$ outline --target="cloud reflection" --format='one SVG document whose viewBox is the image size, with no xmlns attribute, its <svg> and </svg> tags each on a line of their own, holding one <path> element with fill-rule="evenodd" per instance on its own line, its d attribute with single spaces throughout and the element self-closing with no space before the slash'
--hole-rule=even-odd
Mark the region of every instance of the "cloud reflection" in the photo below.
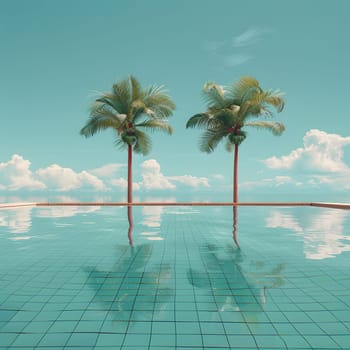
<svg viewBox="0 0 350 350">
<path fill-rule="evenodd" d="M 53 206 L 51 207 L 43 207 L 37 208 L 36 216 L 38 217 L 45 218 L 55 218 L 72 217 L 79 214 L 90 213 L 98 211 L 101 207 L 99 206 Z"/>
<path fill-rule="evenodd" d="M 32 211 L 32 207 L 21 207 L 19 208 L 14 208 L 4 209 L 0 210 L 0 226 L 7 228 L 10 233 L 20 234 L 23 233 L 27 233 L 30 229 L 32 221 L 31 213 Z"/>
<path fill-rule="evenodd" d="M 344 233 L 345 222 L 348 217 L 349 212 L 345 210 L 325 209 L 318 211 L 314 208 L 315 212 L 305 217 L 293 214 L 291 209 L 286 210 L 280 209 L 274 209 L 266 220 L 266 227 L 275 228 L 284 228 L 293 231 L 298 235 L 302 237 L 304 245 L 304 253 L 307 259 L 323 259 L 333 257 L 346 251 L 350 251 L 350 233 Z"/>
</svg>

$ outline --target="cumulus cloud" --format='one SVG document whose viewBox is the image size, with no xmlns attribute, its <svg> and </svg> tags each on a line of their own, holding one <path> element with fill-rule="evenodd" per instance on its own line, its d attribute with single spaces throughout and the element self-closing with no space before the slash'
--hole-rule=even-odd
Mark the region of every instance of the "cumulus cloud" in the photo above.
<svg viewBox="0 0 350 350">
<path fill-rule="evenodd" d="M 122 189 L 126 189 L 128 185 L 128 183 L 126 179 L 121 177 L 120 178 L 114 179 L 109 180 L 109 183 L 114 186 Z M 133 190 L 139 190 L 140 188 L 140 184 L 135 182 L 133 182 Z"/>
<path fill-rule="evenodd" d="M 309 170 L 323 172 L 330 172 L 334 173 L 338 172 L 349 171 L 349 167 L 343 162 L 343 157 L 344 153 L 343 148 L 350 143 L 350 137 L 343 137 L 337 134 L 330 134 L 313 128 L 306 133 L 303 139 L 304 147 L 292 151 L 289 155 L 280 157 L 271 157 L 263 161 L 266 166 L 273 169 L 291 169 L 297 167 Z"/>
<path fill-rule="evenodd" d="M 149 159 L 151 160 L 144 161 L 141 166 L 142 170 L 142 184 L 145 189 L 174 189 L 177 187 L 169 181 L 166 176 L 162 174 L 159 163 L 154 159 Z"/>
<path fill-rule="evenodd" d="M 91 170 L 78 172 L 73 169 L 54 164 L 34 171 L 30 170 L 31 162 L 18 155 L 13 155 L 11 159 L 7 162 L 0 163 L 0 190 L 7 191 L 16 191 L 21 189 L 30 190 L 50 190 L 58 192 L 66 192 L 85 189 L 92 191 L 107 191 L 114 187 L 123 190 L 127 189 L 127 178 L 116 175 L 120 169 L 126 166 L 123 164 L 110 164 Z M 176 188 L 176 183 L 193 188 L 205 187 L 209 187 L 209 180 L 204 177 L 197 177 L 190 175 L 186 175 L 166 176 L 162 173 L 160 165 L 154 158 L 141 163 L 141 181 L 137 182 L 133 182 L 133 190 L 139 190 L 142 188 L 149 190 L 171 190 Z"/>
<path fill-rule="evenodd" d="M 18 190 L 22 189 L 33 190 L 38 190 L 45 189 L 46 185 L 42 182 L 35 178 L 35 176 L 30 169 L 31 164 L 29 160 L 25 160 L 21 155 L 14 154 L 8 162 L 4 162 L 0 163 L 0 190 Z"/>
<path fill-rule="evenodd" d="M 142 186 L 146 189 L 175 189 L 176 187 L 175 182 L 194 188 L 203 187 L 210 187 L 209 182 L 207 178 L 203 177 L 197 177 L 190 175 L 166 176 L 161 172 L 160 164 L 154 159 L 150 159 L 142 163 L 141 167 L 142 169 Z"/>
<path fill-rule="evenodd" d="M 41 181 L 45 183 L 48 188 L 59 191 L 66 191 L 78 189 L 82 187 L 86 187 L 90 188 L 94 190 L 106 190 L 105 184 L 97 177 L 85 171 L 78 173 L 71 169 L 62 167 L 56 164 L 51 165 L 51 166 L 37 170 L 36 173 Z"/>
<path fill-rule="evenodd" d="M 350 189 L 349 176 L 350 178 L 350 167 L 344 161 L 344 148 L 350 144 L 350 136 L 346 137 L 336 134 L 329 133 L 316 129 L 312 129 L 307 132 L 303 138 L 303 146 L 292 151 L 287 155 L 279 157 L 273 156 L 262 161 L 268 168 L 278 170 L 285 170 L 294 171 L 294 175 L 300 178 L 300 174 L 307 174 L 307 177 L 303 184 L 306 186 L 319 188 L 323 186 L 331 187 L 338 190 L 345 189 Z"/>
</svg>

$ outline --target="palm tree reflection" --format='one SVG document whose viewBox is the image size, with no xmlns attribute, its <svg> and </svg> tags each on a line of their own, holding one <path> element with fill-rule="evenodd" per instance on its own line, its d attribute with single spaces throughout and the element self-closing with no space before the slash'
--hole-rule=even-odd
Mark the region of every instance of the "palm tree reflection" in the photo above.
<svg viewBox="0 0 350 350">
<path fill-rule="evenodd" d="M 174 291 L 170 284 L 171 268 L 169 264 L 151 264 L 150 259 L 152 255 L 153 245 L 146 244 L 135 247 L 131 246 L 118 246 L 117 261 L 110 270 L 101 270 L 95 267 L 87 267 L 83 269 L 87 276 L 87 285 L 94 291 L 95 295 L 93 301 L 99 310 L 108 311 L 109 318 L 113 324 L 113 328 L 123 327 L 132 325 L 134 321 L 145 321 L 160 318 L 163 311 L 165 311 L 170 300 L 174 296 Z"/>
<path fill-rule="evenodd" d="M 233 238 L 236 245 L 239 250 L 240 248 L 240 246 L 238 240 L 237 232 L 238 214 L 238 209 L 236 205 L 234 205 L 233 208 Z"/>
<path fill-rule="evenodd" d="M 206 294 L 215 296 L 218 313 L 225 312 L 238 312 L 244 322 L 257 322 L 260 314 L 264 311 L 264 306 L 266 302 L 266 290 L 270 288 L 277 288 L 284 284 L 282 273 L 284 269 L 284 264 L 279 264 L 274 267 L 267 267 L 264 262 L 258 261 L 248 261 L 240 249 L 235 249 L 231 247 L 224 248 L 209 244 L 207 244 L 201 248 L 201 254 L 205 267 L 205 272 L 200 271 L 190 268 L 187 272 L 187 278 L 190 284 L 197 288 L 208 290 Z"/>
<path fill-rule="evenodd" d="M 133 209 L 132 205 L 128 205 L 128 220 L 129 224 L 128 233 L 129 245 L 132 246 L 133 246 L 133 229 L 134 225 L 133 220 Z"/>
</svg>

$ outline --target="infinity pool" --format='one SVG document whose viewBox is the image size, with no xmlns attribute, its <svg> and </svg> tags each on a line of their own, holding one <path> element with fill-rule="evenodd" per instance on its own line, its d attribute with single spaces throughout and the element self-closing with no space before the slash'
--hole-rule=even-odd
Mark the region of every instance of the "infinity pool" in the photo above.
<svg viewBox="0 0 350 350">
<path fill-rule="evenodd" d="M 347 210 L 306 207 L 238 207 L 237 234 L 241 249 L 235 247 L 232 237 L 232 207 L 134 207 L 134 246 L 129 246 L 127 237 L 128 229 L 125 207 L 24 207 L 24 208 L 0 210 L 0 349 L 121 349 L 125 350 L 168 349 L 350 349 L 350 216 Z"/>
</svg>

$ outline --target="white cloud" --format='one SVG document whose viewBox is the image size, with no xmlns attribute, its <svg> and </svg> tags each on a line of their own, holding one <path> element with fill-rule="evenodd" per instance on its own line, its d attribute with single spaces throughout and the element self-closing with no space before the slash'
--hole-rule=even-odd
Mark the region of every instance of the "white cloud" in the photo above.
<svg viewBox="0 0 350 350">
<path fill-rule="evenodd" d="M 282 185 L 289 184 L 294 184 L 298 185 L 298 184 L 295 180 L 288 176 L 275 176 L 274 181 L 274 182 L 277 188 L 278 187 Z"/>
<path fill-rule="evenodd" d="M 253 45 L 260 40 L 263 34 L 270 31 L 265 29 L 259 28 L 248 28 L 248 29 L 236 36 L 229 40 L 218 41 L 214 41 L 208 42 L 204 45 L 205 49 L 211 53 L 215 59 L 219 59 L 221 62 L 219 63 L 231 67 L 238 66 L 254 58 L 242 51 L 242 47 L 245 47 Z"/>
<path fill-rule="evenodd" d="M 235 47 L 239 47 L 248 46 L 256 43 L 260 38 L 262 34 L 266 30 L 262 30 L 257 28 L 249 28 L 239 35 L 233 38 L 233 46 Z"/>
<path fill-rule="evenodd" d="M 95 169 L 89 170 L 89 174 L 90 173 L 96 176 L 104 178 L 109 178 L 113 176 L 122 168 L 126 167 L 126 165 L 125 164 L 111 163 Z"/>
<path fill-rule="evenodd" d="M 224 176 L 221 174 L 212 174 L 211 177 L 217 180 L 221 180 L 220 181 L 224 180 Z"/>
<path fill-rule="evenodd" d="M 170 176 L 167 178 L 173 181 L 178 182 L 185 185 L 196 188 L 201 187 L 210 187 L 209 184 L 208 179 L 204 177 L 195 177 L 191 175 L 185 175 L 181 176 Z"/>
<path fill-rule="evenodd" d="M 117 187 L 123 190 L 127 189 L 127 180 L 123 177 L 114 177 L 121 167 L 125 167 L 125 164 L 109 164 L 92 170 L 77 172 L 75 170 L 55 164 L 33 171 L 30 168 L 31 164 L 29 160 L 25 160 L 22 156 L 14 155 L 9 162 L 0 163 L 0 190 L 13 191 L 21 189 L 32 190 L 51 190 L 59 192 L 65 192 L 84 189 L 95 191 L 108 191 L 113 187 Z M 176 183 L 194 188 L 205 187 L 209 187 L 209 180 L 205 177 L 197 177 L 190 175 L 165 176 L 161 171 L 160 165 L 154 158 L 141 163 L 141 181 L 137 182 L 133 182 L 133 190 L 139 190 L 142 188 L 150 190 L 176 189 Z"/>
<path fill-rule="evenodd" d="M 35 177 L 30 169 L 31 164 L 29 160 L 25 160 L 21 155 L 14 154 L 11 159 L 7 162 L 0 163 L 0 189 L 13 191 L 22 189 L 33 190 L 40 190 L 46 188 L 45 184 L 37 179 Z"/>
<path fill-rule="evenodd" d="M 159 163 L 153 159 L 149 159 L 151 160 L 144 161 L 141 166 L 142 170 L 142 184 L 145 189 L 174 189 L 177 187 L 169 181 L 166 176 L 164 176 L 161 172 Z"/>
<path fill-rule="evenodd" d="M 118 187 L 122 189 L 126 189 L 128 185 L 128 183 L 126 179 L 124 178 L 119 178 L 117 179 L 113 179 L 109 180 L 109 183 L 114 186 Z M 140 184 L 135 182 L 133 182 L 133 190 L 140 190 Z"/>
<path fill-rule="evenodd" d="M 154 159 L 150 159 L 142 163 L 141 167 L 142 169 L 142 186 L 147 189 L 175 189 L 176 185 L 172 182 L 177 182 L 184 185 L 195 188 L 202 187 L 209 187 L 209 182 L 207 178 L 203 177 L 197 177 L 190 175 L 166 176 L 161 172 L 160 164 Z"/>
<path fill-rule="evenodd" d="M 272 178 L 268 178 L 255 181 L 250 181 L 244 182 L 239 185 L 241 189 L 251 189 L 260 187 L 261 188 L 274 188 L 279 187 L 285 185 L 289 185 L 300 186 L 301 184 L 300 182 L 296 180 L 289 176 L 276 176 Z"/>
<path fill-rule="evenodd" d="M 301 157 L 304 151 L 301 147 L 297 149 L 292 151 L 288 156 L 276 157 L 274 156 L 269 158 L 265 160 L 263 160 L 263 163 L 268 167 L 274 169 L 291 169 L 294 165 Z"/>
<path fill-rule="evenodd" d="M 37 170 L 36 173 L 41 181 L 45 183 L 47 187 L 53 190 L 60 191 L 66 191 L 78 189 L 82 187 L 86 187 L 95 190 L 106 190 L 105 184 L 97 177 L 85 171 L 78 173 L 71 169 L 62 167 L 56 164 L 51 165 L 51 166 Z"/>
<path fill-rule="evenodd" d="M 306 133 L 303 139 L 304 143 L 304 147 L 292 151 L 289 155 L 280 157 L 271 157 L 263 161 L 266 166 L 273 169 L 291 169 L 297 167 L 307 170 L 322 172 L 335 173 L 339 172 L 350 171 L 350 169 L 343 161 L 343 157 L 344 153 L 343 148 L 350 143 L 350 137 L 343 137 L 337 134 L 330 134 L 313 128 Z"/>
<path fill-rule="evenodd" d="M 292 151 L 287 155 L 279 157 L 271 157 L 262 161 L 270 169 L 286 170 L 298 172 L 294 175 L 300 178 L 300 174 L 308 174 L 308 178 L 304 183 L 305 186 L 319 187 L 328 186 L 338 190 L 345 189 L 350 189 L 349 176 L 350 178 L 350 167 L 344 161 L 344 148 L 350 144 L 350 136 L 344 137 L 337 134 L 332 134 L 316 129 L 312 129 L 307 132 L 303 139 L 303 146 Z M 296 184 L 302 184 L 295 180 Z"/>
</svg>

